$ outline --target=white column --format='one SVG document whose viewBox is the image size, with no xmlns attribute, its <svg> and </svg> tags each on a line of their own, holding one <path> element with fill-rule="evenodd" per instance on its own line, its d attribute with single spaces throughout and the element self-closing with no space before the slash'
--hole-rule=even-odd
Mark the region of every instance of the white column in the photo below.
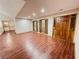
<svg viewBox="0 0 79 59">
<path fill-rule="evenodd" d="M 52 36 L 53 30 L 54 21 L 54 17 L 49 17 L 48 20 L 48 35 L 51 36 Z"/>
<path fill-rule="evenodd" d="M 75 59 L 79 59 L 79 14 L 78 12 L 76 21 L 75 34 L 74 38 L 75 46 Z"/>
</svg>

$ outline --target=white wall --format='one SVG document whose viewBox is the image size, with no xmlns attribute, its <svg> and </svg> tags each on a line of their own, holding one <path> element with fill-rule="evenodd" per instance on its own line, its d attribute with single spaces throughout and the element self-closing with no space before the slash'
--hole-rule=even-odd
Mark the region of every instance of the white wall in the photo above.
<svg viewBox="0 0 79 59">
<path fill-rule="evenodd" d="M 54 18 L 55 17 L 49 17 L 48 20 L 48 35 L 51 36 L 52 36 L 53 30 Z"/>
<path fill-rule="evenodd" d="M 15 16 L 16 18 L 16 16 L 23 6 L 24 6 L 25 2 L 24 0 L 0 0 L 0 21 L 3 20 L 10 20 L 14 18 Z M 0 34 L 4 31 L 2 30 L 4 29 L 0 28 Z M 9 29 L 13 30 L 15 28 L 12 27 Z M 0 25 L 1 27 L 1 23 Z M 11 18 L 10 19 L 10 17 L 11 17 Z M 11 26 L 11 23 L 10 24 Z M 12 26 L 13 26 L 13 25 L 12 24 Z"/>
<path fill-rule="evenodd" d="M 79 59 L 79 14 L 78 12 L 77 17 L 76 24 L 75 35 L 74 39 L 75 45 L 75 59 Z"/>
<path fill-rule="evenodd" d="M 14 20 L 11 20 L 10 18 L 9 23 L 9 29 L 11 30 L 15 30 L 15 25 Z"/>
<path fill-rule="evenodd" d="M 33 27 L 32 29 L 32 21 L 30 20 L 20 19 L 16 19 L 15 22 L 15 29 L 16 33 L 22 33 L 32 31 Z"/>
<path fill-rule="evenodd" d="M 1 20 L 0 23 L 0 36 L 2 34 L 4 30 L 3 31 L 3 26 Z"/>
<path fill-rule="evenodd" d="M 1 12 L 0 15 L 0 36 L 2 34 L 4 30 L 3 31 L 2 20 L 4 17 L 2 16 L 4 16 Z"/>
</svg>

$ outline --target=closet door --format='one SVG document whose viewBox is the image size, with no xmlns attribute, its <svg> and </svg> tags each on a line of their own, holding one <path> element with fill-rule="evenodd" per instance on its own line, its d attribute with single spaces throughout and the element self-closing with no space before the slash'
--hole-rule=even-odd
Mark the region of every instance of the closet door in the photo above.
<svg viewBox="0 0 79 59">
<path fill-rule="evenodd" d="M 46 28 L 45 24 L 45 20 L 42 20 L 42 27 L 41 25 L 42 29 L 42 33 L 45 33 L 45 28 L 46 30 L 45 26 Z"/>
<path fill-rule="evenodd" d="M 38 21 L 40 22 L 39 26 L 40 24 L 39 28 L 41 33 L 46 33 L 47 35 L 48 31 L 48 20 L 42 20 Z"/>
<path fill-rule="evenodd" d="M 35 21 L 33 21 L 33 31 L 35 31 L 36 30 L 35 25 Z"/>
<path fill-rule="evenodd" d="M 38 21 L 33 21 L 33 31 L 38 32 Z"/>
<path fill-rule="evenodd" d="M 39 31 L 41 34 L 42 30 L 42 20 L 39 20 Z"/>
<path fill-rule="evenodd" d="M 49 19 L 45 20 L 45 33 L 48 34 L 48 20 Z"/>
<path fill-rule="evenodd" d="M 40 20 L 38 20 L 38 32 L 40 32 Z"/>
</svg>

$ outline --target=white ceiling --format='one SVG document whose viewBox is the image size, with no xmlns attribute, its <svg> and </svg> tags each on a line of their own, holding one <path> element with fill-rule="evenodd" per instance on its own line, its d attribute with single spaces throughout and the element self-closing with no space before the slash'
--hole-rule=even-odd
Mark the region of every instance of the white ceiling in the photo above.
<svg viewBox="0 0 79 59">
<path fill-rule="evenodd" d="M 24 5 L 25 4 L 24 0 L 0 0 L 0 13 L 7 15 L 11 17 L 15 17 Z"/>
<path fill-rule="evenodd" d="M 33 18 L 36 18 L 44 16 L 49 15 L 53 13 L 57 13 L 60 12 L 61 9 L 63 9 L 63 11 L 69 10 L 72 9 L 79 8 L 79 0 L 0 0 L 0 13 L 3 13 L 7 15 L 12 17 L 16 17 L 17 14 L 17 17 L 26 17 L 30 16 L 33 17 L 32 14 L 32 13 L 36 13 L 36 16 Z M 40 11 L 42 8 L 45 9 L 45 13 L 41 13 L 41 11 Z"/>
<path fill-rule="evenodd" d="M 77 8 L 79 8 L 79 0 L 26 0 L 26 4 L 25 5 L 21 10 L 19 14 L 18 13 L 17 17 L 26 17 L 30 16 L 33 17 L 32 14 L 34 11 L 36 14 L 35 18 L 42 17 L 42 16 L 51 15 L 49 14 L 60 12 L 60 10 L 64 9 L 62 10 L 64 11 L 69 10 Z M 40 11 L 43 7 L 45 9 L 45 13 L 41 13 Z"/>
</svg>

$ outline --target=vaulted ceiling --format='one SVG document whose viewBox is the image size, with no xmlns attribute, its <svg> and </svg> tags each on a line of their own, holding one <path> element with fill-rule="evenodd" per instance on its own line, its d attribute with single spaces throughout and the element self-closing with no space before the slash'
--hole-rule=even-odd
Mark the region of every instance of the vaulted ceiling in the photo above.
<svg viewBox="0 0 79 59">
<path fill-rule="evenodd" d="M 79 0 L 0 0 L 0 13 L 4 13 L 12 17 L 27 17 L 36 18 L 48 15 L 55 13 L 57 13 L 61 11 L 64 11 L 72 9 L 79 8 Z M 41 11 L 43 8 L 45 10 L 42 10 L 46 12 L 42 13 Z M 35 16 L 31 15 L 34 13 L 37 15 Z"/>
<path fill-rule="evenodd" d="M 19 13 L 18 13 L 17 17 L 28 17 L 28 16 L 32 17 L 37 18 L 48 15 L 55 13 L 57 13 L 61 11 L 65 11 L 77 8 L 79 8 L 79 0 L 25 0 L 26 2 L 26 3 Z M 41 9 L 44 9 L 46 11 L 43 13 L 41 13 Z M 31 15 L 34 13 L 36 13 L 36 16 Z"/>
</svg>

